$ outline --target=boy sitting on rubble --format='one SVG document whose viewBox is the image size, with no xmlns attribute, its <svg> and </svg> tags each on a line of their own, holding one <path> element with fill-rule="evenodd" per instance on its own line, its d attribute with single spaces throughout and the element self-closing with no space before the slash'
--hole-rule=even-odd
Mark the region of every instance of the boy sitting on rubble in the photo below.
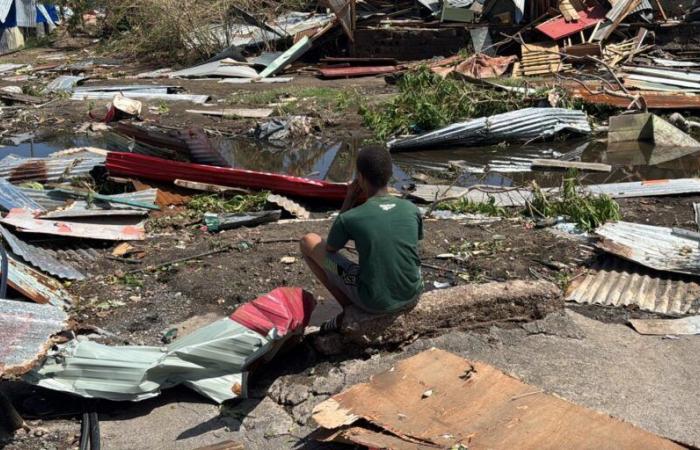
<svg viewBox="0 0 700 450">
<path fill-rule="evenodd" d="M 414 306 L 423 288 L 417 242 L 423 238 L 421 214 L 413 203 L 389 195 L 388 184 L 392 174 L 392 162 L 390 154 L 382 148 L 373 147 L 360 150 L 356 163 L 356 179 L 349 185 L 347 194 L 339 215 L 333 224 L 326 241 L 314 233 L 305 234 L 300 243 L 301 251 L 307 263 L 315 275 L 341 305 L 344 310 L 351 305 L 371 314 L 394 313 Z M 359 257 L 359 264 L 354 263 L 339 253 L 350 239 L 354 241 Z M 323 324 L 322 331 L 331 331 L 339 328 L 343 313 Z M 368 198 L 364 203 L 357 205 L 362 198 Z"/>
</svg>

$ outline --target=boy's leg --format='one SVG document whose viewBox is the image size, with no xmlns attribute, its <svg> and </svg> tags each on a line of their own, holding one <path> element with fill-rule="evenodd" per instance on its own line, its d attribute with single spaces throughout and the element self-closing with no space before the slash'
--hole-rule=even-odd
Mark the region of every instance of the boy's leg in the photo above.
<svg viewBox="0 0 700 450">
<path fill-rule="evenodd" d="M 315 275 L 334 297 L 339 304 L 344 308 L 353 304 L 349 297 L 330 280 L 324 267 L 327 257 L 326 242 L 318 235 L 314 233 L 309 233 L 300 240 L 300 248 L 305 260 L 307 264 Z"/>
</svg>

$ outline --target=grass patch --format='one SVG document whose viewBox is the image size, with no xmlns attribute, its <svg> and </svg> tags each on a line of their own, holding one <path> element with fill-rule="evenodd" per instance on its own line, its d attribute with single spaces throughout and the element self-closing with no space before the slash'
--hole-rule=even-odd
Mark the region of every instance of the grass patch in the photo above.
<svg viewBox="0 0 700 450">
<path fill-rule="evenodd" d="M 353 108 L 358 108 L 362 98 L 357 91 L 349 91 L 341 89 L 325 87 L 290 87 L 251 92 L 235 93 L 228 97 L 228 104 L 255 107 L 266 106 L 273 103 L 281 103 L 279 109 L 284 113 L 293 113 L 301 111 L 313 111 L 341 112 Z"/>
<path fill-rule="evenodd" d="M 424 66 L 403 76 L 398 83 L 399 95 L 387 103 L 375 106 L 361 106 L 360 110 L 364 123 L 382 140 L 396 134 L 423 132 L 431 130 L 465 119 L 493 115 L 532 106 L 533 98 L 514 92 L 492 90 L 449 78 L 443 79 Z"/>
<path fill-rule="evenodd" d="M 491 216 L 497 216 L 504 217 L 509 215 L 506 209 L 496 204 L 494 197 L 490 197 L 488 202 L 482 203 L 474 202 L 464 196 L 458 199 L 451 201 L 443 202 L 437 205 L 437 209 L 451 211 L 455 213 L 468 214 L 479 214 Z"/>
<path fill-rule="evenodd" d="M 198 214 L 202 214 L 206 212 L 221 213 L 234 213 L 256 211 L 262 210 L 265 205 L 267 200 L 268 192 L 261 192 L 256 194 L 244 195 L 237 195 L 227 198 L 217 195 L 200 195 L 193 197 L 187 205 L 187 209 Z"/>
<path fill-rule="evenodd" d="M 580 188 L 580 184 L 575 173 L 571 173 L 564 180 L 560 193 L 555 197 L 545 192 L 535 184 L 533 188 L 533 198 L 524 211 L 529 216 L 542 218 L 547 217 L 565 216 L 583 230 L 589 233 L 608 221 L 621 220 L 619 204 L 613 199 L 606 195 L 594 195 L 583 193 Z"/>
</svg>

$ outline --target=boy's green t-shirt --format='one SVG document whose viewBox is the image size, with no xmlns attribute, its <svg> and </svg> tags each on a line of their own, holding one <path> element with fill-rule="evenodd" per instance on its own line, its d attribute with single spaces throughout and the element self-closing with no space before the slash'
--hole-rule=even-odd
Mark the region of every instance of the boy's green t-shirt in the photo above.
<svg viewBox="0 0 700 450">
<path fill-rule="evenodd" d="M 354 240 L 359 256 L 360 271 L 358 287 L 359 296 L 366 310 L 379 313 L 397 311 L 415 301 L 423 289 L 418 251 L 418 241 L 423 238 L 422 219 L 418 208 L 409 201 L 388 196 L 369 198 L 364 204 L 340 214 L 334 223 L 329 233 L 327 242 L 333 248 L 342 249 L 349 240 Z"/>
</svg>

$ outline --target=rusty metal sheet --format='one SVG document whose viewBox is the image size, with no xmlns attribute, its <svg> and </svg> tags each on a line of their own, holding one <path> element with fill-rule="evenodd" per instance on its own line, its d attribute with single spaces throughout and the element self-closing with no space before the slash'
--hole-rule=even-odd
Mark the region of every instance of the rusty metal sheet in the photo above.
<svg viewBox="0 0 700 450">
<path fill-rule="evenodd" d="M 653 109 L 691 110 L 700 109 L 700 95 L 694 95 L 665 92 L 658 92 L 640 91 L 634 93 L 640 95 L 646 103 L 648 108 Z M 567 89 L 572 96 L 580 98 L 589 103 L 608 105 L 627 109 L 631 102 L 629 98 L 607 94 L 608 93 L 592 94 L 584 89 L 575 87 Z"/>
<path fill-rule="evenodd" d="M 693 316 L 679 319 L 633 319 L 629 321 L 632 326 L 638 333 L 648 335 L 693 335 L 700 334 L 700 316 Z"/>
<path fill-rule="evenodd" d="M 10 183 L 17 184 L 30 181 L 35 181 L 41 183 L 47 183 L 51 182 L 55 183 L 69 180 L 75 177 L 83 177 L 88 176 L 90 171 L 96 166 L 104 164 L 105 157 L 95 156 L 80 158 L 21 158 L 13 155 L 9 155 L 0 161 L 0 177 L 7 179 Z"/>
<path fill-rule="evenodd" d="M 36 303 L 48 304 L 65 309 L 69 307 L 72 302 L 72 297 L 63 288 L 60 283 L 51 277 L 40 272 L 22 263 L 14 256 L 8 254 L 8 265 L 9 269 L 8 280 L 8 285 Z"/>
<path fill-rule="evenodd" d="M 594 263 L 587 275 L 575 279 L 567 289 L 565 300 L 578 303 L 618 307 L 630 307 L 635 306 L 641 310 L 671 315 L 700 314 L 700 285 L 694 277 L 656 271 L 614 256 L 608 256 Z"/>
<path fill-rule="evenodd" d="M 700 234 L 690 231 L 620 221 L 607 223 L 594 231 L 600 240 L 596 243 L 597 247 L 605 251 L 653 269 L 672 272 L 695 275 L 700 275 Z"/>
<path fill-rule="evenodd" d="M 61 236 L 107 240 L 145 240 L 145 232 L 143 224 L 129 225 L 117 225 L 94 223 L 85 223 L 58 221 L 38 219 L 31 211 L 24 209 L 17 208 L 11 210 L 4 219 L 0 220 L 2 223 L 16 227 L 20 231 L 30 233 L 38 233 Z"/>
<path fill-rule="evenodd" d="M 0 299 L 0 349 L 0 376 L 7 375 L 21 375 L 29 371 L 37 360 L 45 355 L 51 344 L 51 336 L 67 328 L 68 315 L 59 308 L 49 305 L 41 305 L 33 303 L 14 300 Z"/>
<path fill-rule="evenodd" d="M 356 67 L 330 67 L 317 69 L 323 78 L 341 78 L 358 77 L 394 73 L 401 69 L 399 66 L 372 66 L 360 67 L 354 66 Z"/>
<path fill-rule="evenodd" d="M 10 247 L 13 253 L 35 267 L 59 278 L 74 280 L 82 280 L 86 278 L 82 273 L 70 264 L 58 260 L 50 253 L 41 247 L 36 246 L 24 241 L 12 233 L 4 227 L 0 226 L 0 233 L 3 239 Z"/>
<path fill-rule="evenodd" d="M 350 425 L 372 431 L 382 431 L 396 439 L 390 444 L 393 449 L 416 449 L 416 443 L 435 448 L 454 448 L 460 446 L 477 449 L 600 449 L 604 448 L 627 449 L 645 448 L 679 450 L 684 447 L 615 418 L 574 404 L 514 378 L 485 363 L 466 360 L 457 355 L 434 348 L 399 362 L 390 370 L 374 376 L 366 383 L 357 385 L 317 405 L 313 411 L 313 419 L 326 430 L 337 430 Z M 385 448 L 386 438 L 377 441 L 371 433 L 363 433 L 362 445 L 372 448 Z M 343 433 L 343 438 L 353 441 L 353 434 Z"/>
</svg>

